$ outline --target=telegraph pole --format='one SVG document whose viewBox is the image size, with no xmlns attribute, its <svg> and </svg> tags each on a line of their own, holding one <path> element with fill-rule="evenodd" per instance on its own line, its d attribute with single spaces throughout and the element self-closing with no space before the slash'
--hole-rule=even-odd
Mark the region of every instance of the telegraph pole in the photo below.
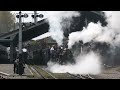
<svg viewBox="0 0 120 90">
<path fill-rule="evenodd" d="M 22 61 L 22 19 L 21 10 L 19 13 L 19 61 Z"/>
<path fill-rule="evenodd" d="M 22 14 L 20 10 L 19 15 L 19 58 L 18 71 L 19 75 L 22 75 L 24 71 L 23 64 L 22 51 Z"/>
<path fill-rule="evenodd" d="M 19 60 L 18 64 L 19 62 L 18 67 L 18 71 L 19 75 L 22 75 L 24 71 L 24 64 L 23 66 L 24 62 L 23 64 L 23 59 L 22 55 L 23 57 L 22 53 L 23 55 L 22 44 L 22 17 L 27 18 L 28 16 L 28 14 L 24 14 L 23 16 L 21 11 L 18 13 L 20 14 L 15 16 L 18 18 L 19 18 L 19 46 L 18 44 L 19 50 Z"/>
<path fill-rule="evenodd" d="M 37 11 L 34 11 L 34 23 L 37 24 Z"/>
</svg>

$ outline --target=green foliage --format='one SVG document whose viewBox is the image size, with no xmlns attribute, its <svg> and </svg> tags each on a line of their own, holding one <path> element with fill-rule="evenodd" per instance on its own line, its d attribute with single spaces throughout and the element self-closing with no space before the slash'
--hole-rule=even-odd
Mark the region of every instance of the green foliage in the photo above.
<svg viewBox="0 0 120 90">
<path fill-rule="evenodd" d="M 13 29 L 15 24 L 14 25 L 15 21 L 15 16 L 9 11 L 0 11 L 0 33 L 5 33 L 10 31 L 10 29 Z"/>
</svg>

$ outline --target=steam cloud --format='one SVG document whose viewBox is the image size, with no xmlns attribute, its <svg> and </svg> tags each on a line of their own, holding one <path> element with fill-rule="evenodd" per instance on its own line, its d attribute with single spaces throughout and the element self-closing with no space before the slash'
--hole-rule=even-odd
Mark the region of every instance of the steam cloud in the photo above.
<svg viewBox="0 0 120 90">
<path fill-rule="evenodd" d="M 52 11 L 48 12 L 48 13 L 46 17 L 48 18 L 48 23 L 49 21 L 50 26 L 49 30 L 51 34 L 51 37 L 55 40 L 57 40 L 55 41 L 59 44 L 57 45 L 62 45 L 64 36 L 63 33 L 64 28 L 69 28 L 70 24 L 72 20 L 72 17 L 76 17 L 80 15 L 78 12 L 74 11 Z M 63 20 L 68 19 L 65 21 Z"/>
<path fill-rule="evenodd" d="M 120 18 L 120 12 L 118 11 L 111 11 L 113 12 L 109 11 L 104 11 L 107 18 L 108 25 L 106 27 L 102 27 L 100 22 L 96 23 L 98 24 L 92 22 L 88 24 L 88 27 L 86 28 L 84 27 L 82 31 L 74 32 L 69 35 L 69 40 L 68 47 L 71 48 L 75 43 L 76 42 L 80 41 L 81 40 L 84 42 L 82 43 L 92 42 L 90 41 L 100 42 L 104 42 L 108 43 L 113 46 L 119 46 L 120 44 L 120 22 L 118 18 Z M 76 38 L 74 37 L 77 36 Z"/>
<path fill-rule="evenodd" d="M 90 22 L 88 25 L 88 27 L 83 27 L 83 30 L 81 31 L 74 32 L 70 34 L 69 35 L 68 47 L 71 49 L 72 47 L 76 42 L 83 41 L 83 43 L 91 42 L 92 41 L 97 42 L 101 42 L 101 43 L 105 42 L 109 44 L 113 47 L 120 46 L 120 19 L 119 21 L 120 15 L 120 11 L 102 11 L 105 12 L 106 21 L 108 22 L 108 25 L 103 27 L 100 22 L 96 23 Z M 101 57 L 98 53 L 98 52 L 96 53 L 92 51 L 85 54 L 80 54 L 76 57 L 74 57 L 76 62 L 76 64 L 75 65 L 69 64 L 65 65 L 61 65 L 51 62 L 48 63 L 48 69 L 53 72 L 59 72 L 64 73 L 68 72 L 76 74 L 99 74 L 101 71 Z M 59 30 L 57 31 L 62 31 L 61 28 L 60 24 L 59 22 L 59 27 L 55 27 L 51 25 L 51 30 L 49 31 L 53 31 L 58 28 Z M 58 39 L 60 40 L 59 44 L 61 44 L 63 38 L 59 37 L 58 32 L 56 32 L 57 37 L 58 36 L 56 40 Z M 61 33 L 61 36 L 63 36 L 63 33 Z M 57 21 L 61 22 L 61 20 L 59 20 Z M 58 18 L 60 19 L 60 17 L 56 17 Z M 56 20 L 58 19 L 54 19 Z M 53 28 L 55 29 L 52 29 Z"/>
<path fill-rule="evenodd" d="M 100 56 L 92 51 L 90 53 L 86 54 L 80 55 L 77 57 L 76 57 L 75 61 L 76 59 L 76 64 L 74 65 L 70 64 L 64 65 L 60 65 L 56 63 L 50 62 L 48 64 L 48 68 L 47 69 L 52 72 L 56 73 L 60 72 L 58 73 L 64 73 L 68 72 L 74 74 L 91 74 L 95 75 L 100 73 L 101 71 L 101 67 L 100 58 L 101 60 Z"/>
</svg>

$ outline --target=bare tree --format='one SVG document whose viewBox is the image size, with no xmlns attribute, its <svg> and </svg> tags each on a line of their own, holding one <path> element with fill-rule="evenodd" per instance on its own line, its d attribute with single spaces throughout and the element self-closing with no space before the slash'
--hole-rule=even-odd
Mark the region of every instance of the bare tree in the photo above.
<svg viewBox="0 0 120 90">
<path fill-rule="evenodd" d="M 0 11 L 0 33 L 4 33 L 8 32 L 12 29 L 14 28 L 15 22 L 15 16 L 9 11 Z"/>
</svg>

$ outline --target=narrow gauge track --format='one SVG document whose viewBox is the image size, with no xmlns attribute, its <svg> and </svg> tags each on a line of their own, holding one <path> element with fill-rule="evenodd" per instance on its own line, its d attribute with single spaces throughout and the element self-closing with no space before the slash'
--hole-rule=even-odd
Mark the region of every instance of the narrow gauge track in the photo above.
<svg viewBox="0 0 120 90">
<path fill-rule="evenodd" d="M 44 70 L 41 68 L 37 66 L 32 66 L 32 68 L 38 73 L 36 74 L 40 74 L 38 75 L 44 79 L 57 79 L 55 76 L 45 70 Z"/>
<path fill-rule="evenodd" d="M 67 72 L 67 74 L 75 78 L 76 79 L 94 79 L 94 78 L 87 74 L 88 75 L 84 75 L 76 74 L 78 75 L 72 74 Z"/>
</svg>

